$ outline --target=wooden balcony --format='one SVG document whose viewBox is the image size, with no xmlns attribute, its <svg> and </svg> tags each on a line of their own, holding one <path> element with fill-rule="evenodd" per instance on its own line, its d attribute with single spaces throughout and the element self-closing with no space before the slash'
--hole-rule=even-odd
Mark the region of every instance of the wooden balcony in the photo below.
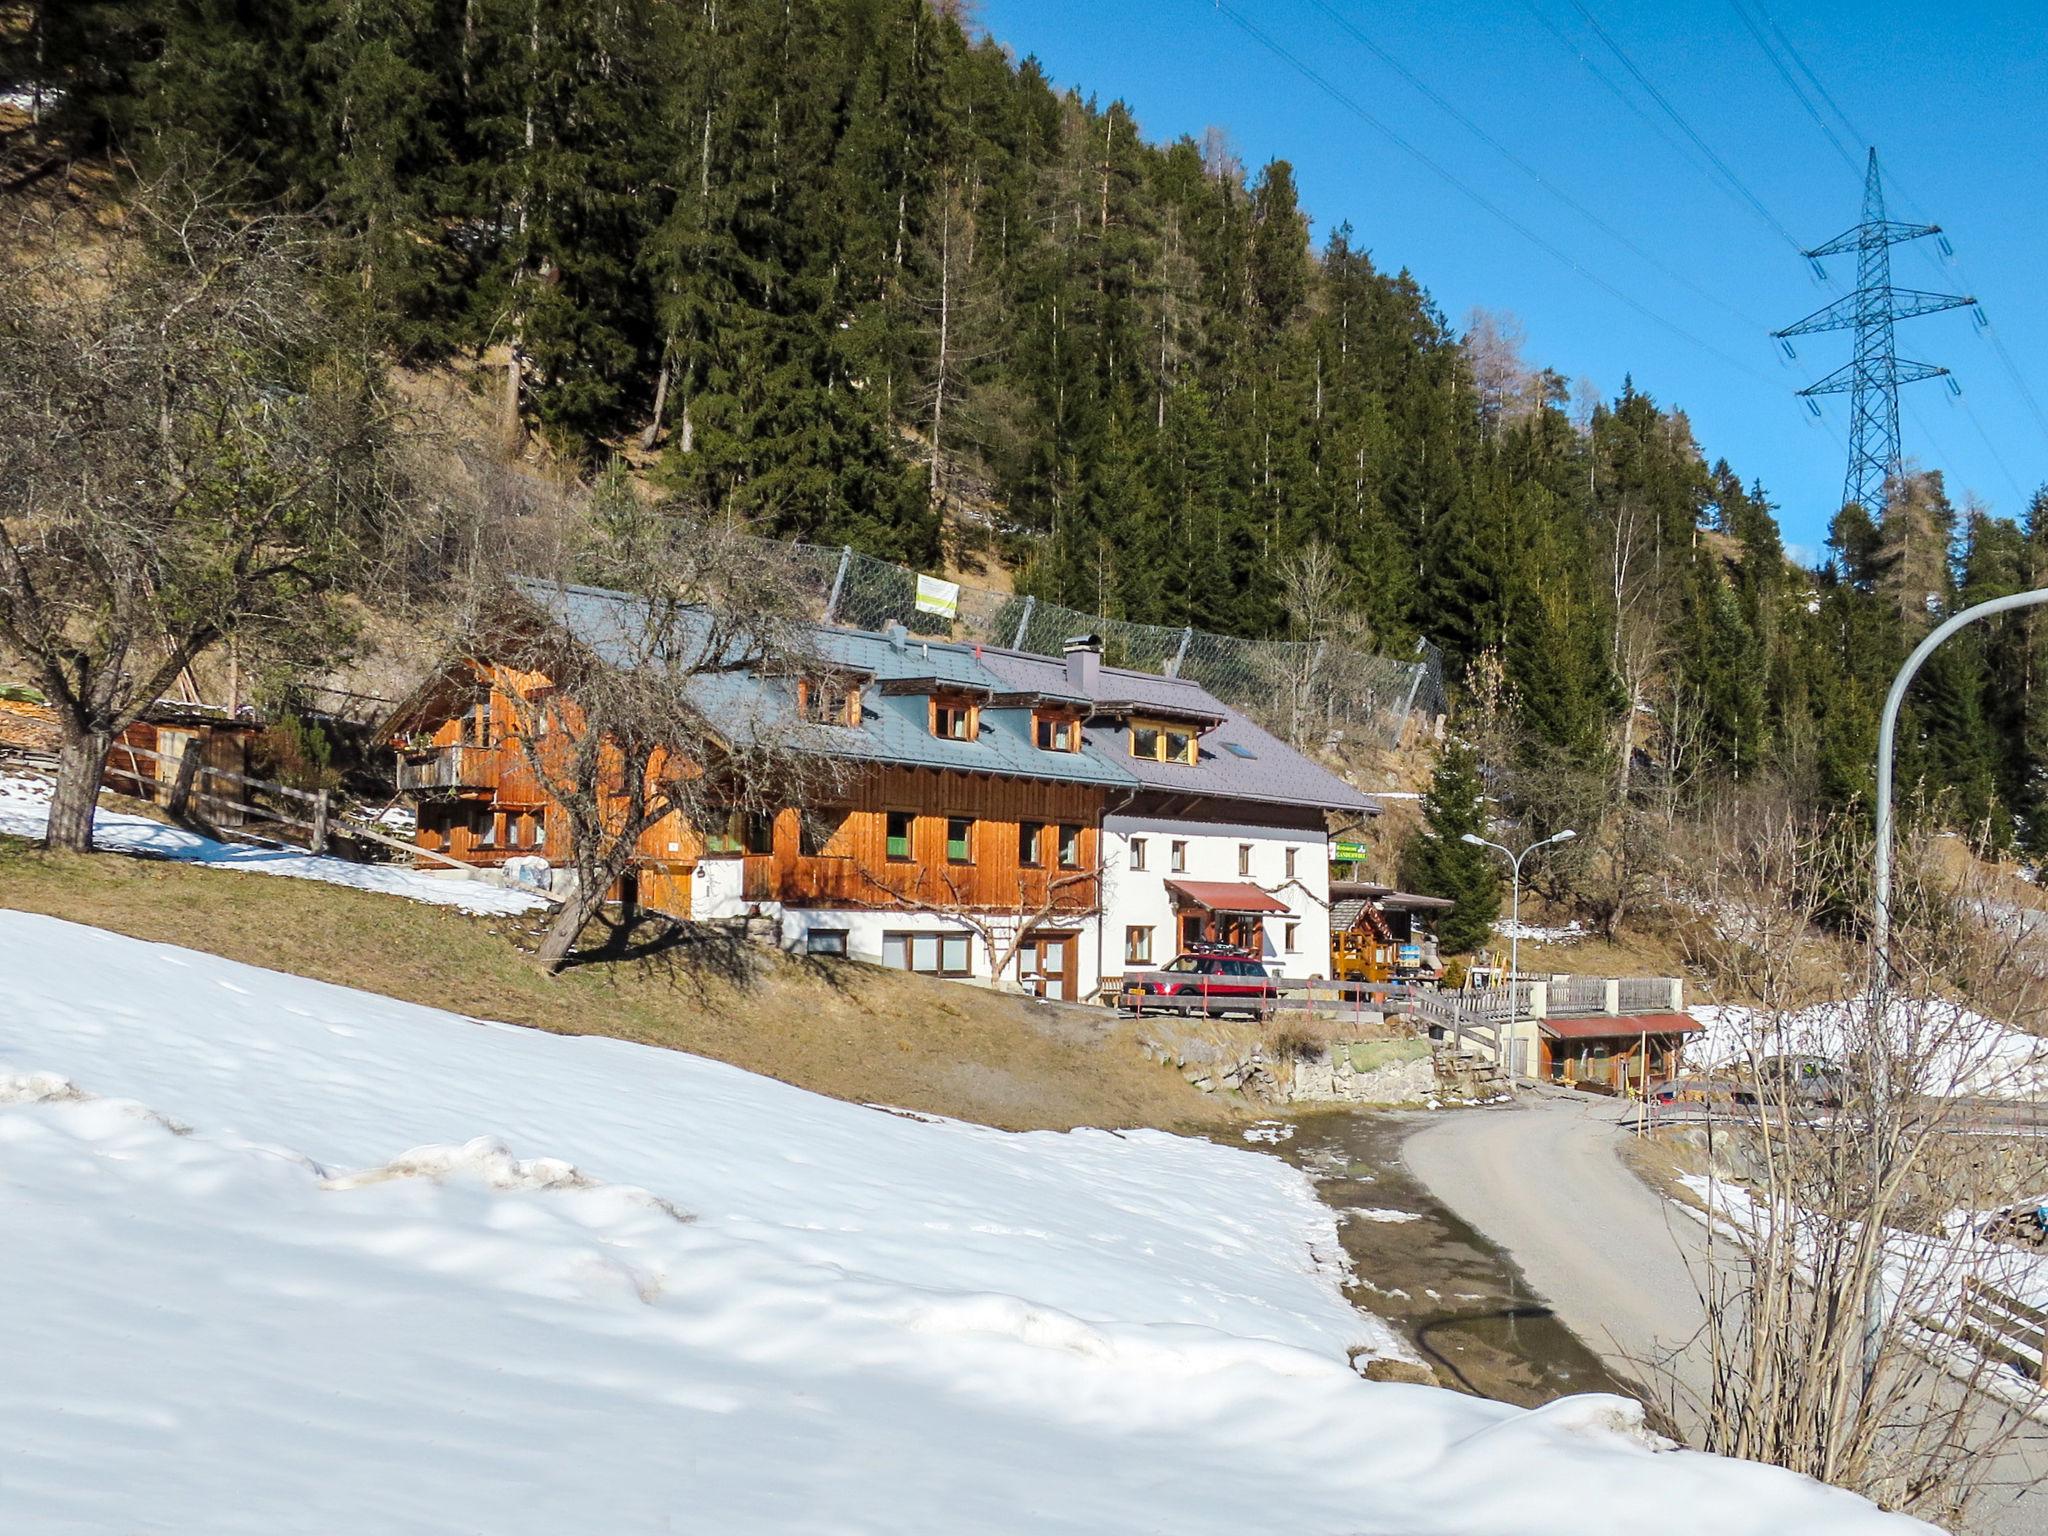
<svg viewBox="0 0 2048 1536">
<path fill-rule="evenodd" d="M 418 750 L 400 750 L 397 759 L 396 783 L 401 792 L 450 792 L 490 789 L 498 783 L 501 769 L 501 749 L 468 745 L 452 745 Z"/>
</svg>

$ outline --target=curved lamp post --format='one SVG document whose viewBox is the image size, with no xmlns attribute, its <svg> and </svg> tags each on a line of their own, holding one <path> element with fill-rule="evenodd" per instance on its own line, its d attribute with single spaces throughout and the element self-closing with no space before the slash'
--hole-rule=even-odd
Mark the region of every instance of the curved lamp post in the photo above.
<svg viewBox="0 0 2048 1536">
<path fill-rule="evenodd" d="M 2004 596 L 1975 605 L 1952 616 L 1929 633 L 1910 654 L 1893 681 L 1884 705 L 1878 740 L 1872 936 L 1878 988 L 1882 989 L 1889 976 L 1892 846 L 1892 796 L 1894 741 L 1897 719 L 1908 686 L 1925 660 L 1940 643 L 1968 623 L 2020 608 L 2048 603 L 2048 588 Z"/>
<path fill-rule="evenodd" d="M 1545 847 L 1571 840 L 1577 835 L 1575 830 L 1567 829 L 1527 846 L 1518 854 L 1501 844 L 1495 843 L 1471 833 L 1462 834 L 1461 840 L 1466 843 L 1498 852 L 1509 860 L 1511 867 L 1511 952 L 1509 986 L 1511 1012 L 1517 1013 L 1515 988 L 1519 981 L 1519 891 L 1522 862 L 1529 855 Z M 1502 1060 L 1501 1065 L 1511 1093 L 1514 1089 L 1514 1072 L 1511 1060 Z"/>
<path fill-rule="evenodd" d="M 1893 761 L 1897 720 L 1908 687 L 1925 660 L 1945 639 L 1972 622 L 2014 610 L 2048 603 L 2048 589 L 2036 589 L 1989 600 L 1962 610 L 1933 629 L 1912 651 L 1896 675 L 1887 694 L 1880 723 L 1877 757 L 1872 927 L 1873 970 L 1872 985 L 1873 1020 L 1870 1037 L 1881 1057 L 1876 1071 L 1870 1071 L 1872 1178 L 1879 1178 L 1882 1155 L 1877 1132 L 1878 1096 L 1889 1084 L 1889 1030 L 1886 1021 L 1891 966 L 1890 937 L 1893 819 Z M 1874 1266 L 1865 1291 L 1862 1389 L 1867 1398 L 1873 1389 L 1880 1356 L 1885 1305 L 1881 1266 Z"/>
</svg>

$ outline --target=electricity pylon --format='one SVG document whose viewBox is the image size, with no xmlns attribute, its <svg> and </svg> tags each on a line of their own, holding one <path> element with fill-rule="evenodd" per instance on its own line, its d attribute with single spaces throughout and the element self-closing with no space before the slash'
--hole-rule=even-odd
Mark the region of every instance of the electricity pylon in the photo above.
<svg viewBox="0 0 2048 1536">
<path fill-rule="evenodd" d="M 1818 416 L 1817 396 L 1841 393 L 1852 394 L 1849 456 L 1843 503 L 1857 502 L 1874 515 L 1883 512 L 1887 484 L 1902 472 L 1898 393 L 1900 384 L 1949 375 L 1946 368 L 1897 357 L 1893 328 L 1898 320 L 1976 304 L 1974 298 L 1892 286 L 1889 251 L 1892 245 L 1941 233 L 1939 226 L 1908 224 L 1887 220 L 1875 148 L 1869 150 L 1861 223 L 1804 255 L 1820 270 L 1820 257 L 1854 251 L 1858 258 L 1857 290 L 1774 334 L 1792 354 L 1789 337 L 1853 328 L 1856 335 L 1853 361 L 1799 392 Z"/>
</svg>

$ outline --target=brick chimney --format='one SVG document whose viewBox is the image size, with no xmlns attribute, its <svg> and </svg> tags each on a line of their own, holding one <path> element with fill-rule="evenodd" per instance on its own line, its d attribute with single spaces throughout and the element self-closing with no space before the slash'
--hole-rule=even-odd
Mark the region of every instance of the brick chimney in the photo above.
<svg viewBox="0 0 2048 1536">
<path fill-rule="evenodd" d="M 1083 635 L 1067 639 L 1062 646 L 1068 683 L 1075 693 L 1092 698 L 1096 696 L 1099 687 L 1102 647 L 1101 637 L 1094 635 Z"/>
</svg>

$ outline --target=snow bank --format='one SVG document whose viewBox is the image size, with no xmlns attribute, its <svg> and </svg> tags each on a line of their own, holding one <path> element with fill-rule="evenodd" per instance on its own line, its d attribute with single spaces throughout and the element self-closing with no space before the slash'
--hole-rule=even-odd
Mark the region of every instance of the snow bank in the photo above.
<svg viewBox="0 0 2048 1536">
<path fill-rule="evenodd" d="M 1303 1176 L 1265 1155 L 1152 1132 L 1016 1135 L 845 1104 L 681 1053 L 488 1024 L 34 916 L 0 911 L 0 1231 L 0 1286 L 12 1325 L 0 1390 L 0 1528 L 58 1532 L 332 1533 L 821 1532 L 1528 1533 L 1635 1532 L 1649 1509 L 1664 1533 L 1925 1531 L 1789 1473 L 1659 1448 L 1628 1401 L 1588 1396 L 1527 1412 L 1430 1388 L 1367 1383 L 1346 1363 L 1347 1348 L 1395 1352 L 1392 1334 L 1342 1302 L 1334 1222 Z"/>
<path fill-rule="evenodd" d="M 1495 923 L 1493 930 L 1494 938 L 1502 943 L 1515 938 L 1522 942 L 1557 944 L 1575 943 L 1589 937 L 1589 932 L 1581 922 L 1574 920 L 1562 925 L 1545 925 L 1510 919 L 1503 919 Z"/>
<path fill-rule="evenodd" d="M 230 844 L 141 817 L 100 808 L 95 813 L 94 844 L 99 849 L 265 874 L 313 880 L 457 908 L 478 915 L 517 915 L 547 904 L 538 896 L 465 878 L 442 878 L 396 866 L 362 865 L 339 859 L 242 844 Z M 20 777 L 0 777 L 0 833 L 40 839 L 45 833 L 51 791 L 47 781 Z"/>
<path fill-rule="evenodd" d="M 1891 1004 L 1886 1018 L 1893 1039 L 1927 1059 L 1920 1083 L 1925 1092 L 1942 1096 L 2034 1097 L 2048 1090 L 2048 1042 L 1954 1004 L 1902 999 Z M 1696 1005 L 1688 1011 L 1706 1027 L 1706 1034 L 1687 1048 L 1688 1065 L 1706 1069 L 1773 1054 L 1817 1054 L 1839 1061 L 1858 1052 L 1871 1031 L 1866 1004 L 1846 1000 L 1817 1004 L 1789 1014 L 1733 1005 Z"/>
</svg>

